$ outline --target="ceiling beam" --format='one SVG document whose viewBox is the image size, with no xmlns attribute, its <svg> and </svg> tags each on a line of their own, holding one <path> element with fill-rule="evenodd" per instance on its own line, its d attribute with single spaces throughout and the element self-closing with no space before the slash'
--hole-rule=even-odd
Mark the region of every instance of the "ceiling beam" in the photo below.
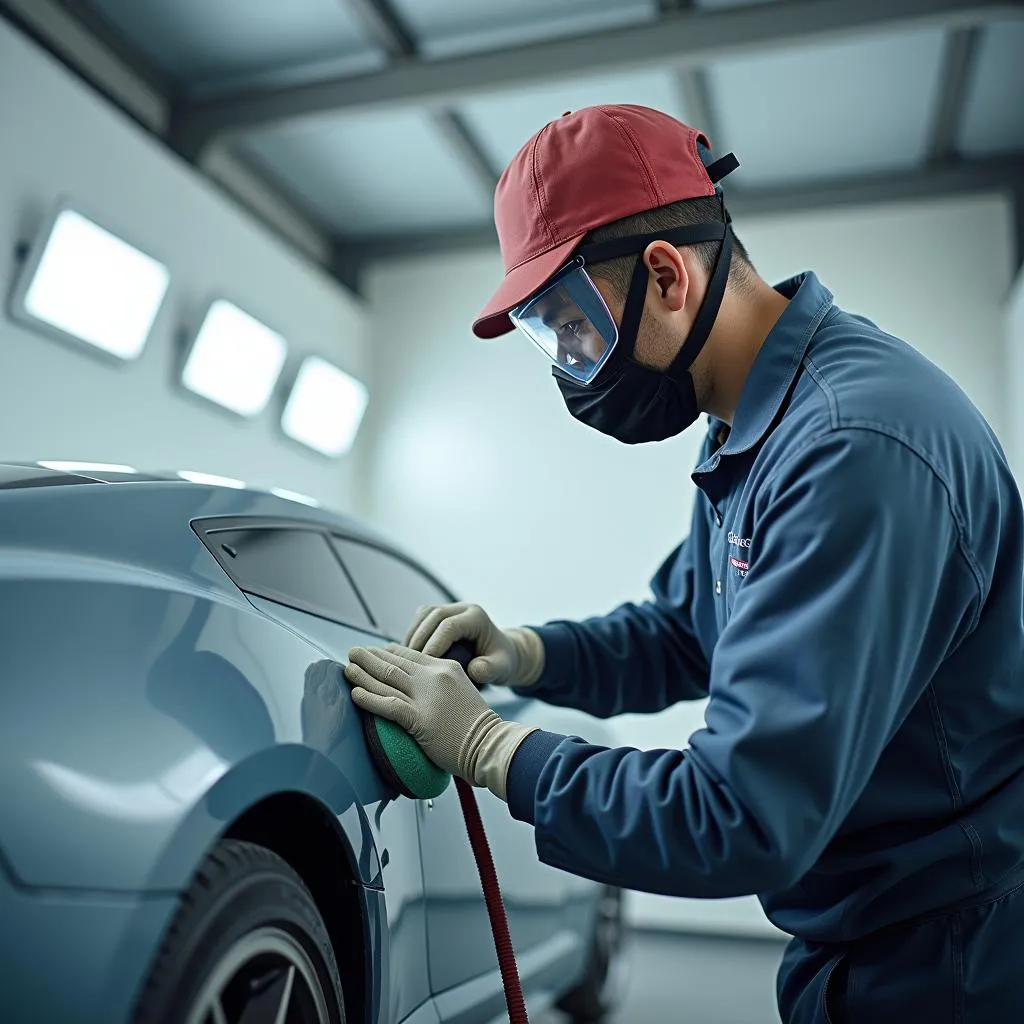
<svg viewBox="0 0 1024 1024">
<path fill-rule="evenodd" d="M 488 196 L 492 196 L 500 176 L 481 144 L 463 118 L 452 108 L 440 108 L 431 111 L 431 122 L 449 147 L 468 169 Z M 393 61 L 401 62 L 415 59 L 418 52 L 416 40 L 388 0 L 343 0 L 360 19 L 371 36 Z"/>
<path fill-rule="evenodd" d="M 343 0 L 343 2 L 361 22 L 373 40 L 393 59 L 415 57 L 417 50 L 416 41 L 388 0 Z"/>
<path fill-rule="evenodd" d="M 168 155 L 189 158 L 173 148 L 166 134 L 172 106 L 169 83 L 128 47 L 107 21 L 82 5 L 64 0 L 0 0 L 0 16 L 53 56 L 86 85 L 113 104 L 168 147 Z M 337 270 L 333 238 L 319 225 L 314 223 L 253 167 L 220 145 L 207 148 L 195 169 L 213 184 L 229 202 L 235 203 L 270 230 L 283 243 L 330 274 Z M 349 288 L 354 277 L 337 278 Z"/>
<path fill-rule="evenodd" d="M 1021 175 L 1016 185 L 1013 189 L 1013 242 L 1014 248 L 1013 257 L 1013 272 L 1014 278 L 1024 270 L 1024 166 L 1021 167 Z"/>
<path fill-rule="evenodd" d="M 200 149 L 222 133 L 239 132 L 314 115 L 445 107 L 481 95 L 547 82 L 572 80 L 586 74 L 700 66 L 717 59 L 763 53 L 788 46 L 845 40 L 876 32 L 925 27 L 961 28 L 981 24 L 996 18 L 1024 19 L 1024 0 L 778 0 L 774 3 L 676 12 L 649 23 L 523 45 L 495 51 L 427 61 L 405 59 L 379 71 L 271 90 L 251 91 L 197 101 L 178 111 L 176 132 L 190 149 Z"/>
<path fill-rule="evenodd" d="M 120 40 L 99 15 L 83 9 L 72 16 L 60 0 L 0 0 L 0 14 L 72 70 L 91 87 L 100 91 L 115 105 L 151 132 L 162 135 L 169 117 L 168 89 L 156 73 L 129 55 Z"/>
<path fill-rule="evenodd" d="M 714 109 L 707 71 L 700 68 L 686 68 L 677 72 L 678 87 L 683 109 L 690 125 L 702 131 L 710 140 L 713 151 L 717 154 L 726 152 L 726 145 L 722 136 L 719 122 Z"/>
<path fill-rule="evenodd" d="M 439 134 L 444 138 L 449 147 L 472 173 L 487 196 L 492 199 L 500 176 L 475 134 L 468 125 L 463 117 L 454 110 L 444 110 L 430 113 L 431 120 Z"/>
<path fill-rule="evenodd" d="M 952 31 L 947 34 L 941 74 L 929 148 L 930 159 L 937 162 L 953 159 L 958 151 L 958 145 L 966 104 L 976 68 L 982 33 L 980 26 L 971 26 Z"/>
<path fill-rule="evenodd" d="M 1024 156 L 1024 152 L 1006 158 L 960 161 L 921 170 L 894 172 L 771 187 L 741 189 L 727 184 L 725 193 L 728 210 L 737 220 L 758 216 L 794 214 L 884 203 L 935 199 L 989 192 L 1013 192 L 1024 183 Z M 392 258 L 497 246 L 497 240 L 493 225 L 403 235 L 391 238 L 347 238 L 342 246 L 349 258 L 365 264 Z"/>
<path fill-rule="evenodd" d="M 699 129 L 707 136 L 716 152 L 724 152 L 725 148 L 711 95 L 708 69 L 698 66 L 679 68 L 675 73 L 677 87 L 684 115 L 690 125 Z M 696 0 L 659 0 L 659 10 L 663 17 L 696 8 Z"/>
</svg>

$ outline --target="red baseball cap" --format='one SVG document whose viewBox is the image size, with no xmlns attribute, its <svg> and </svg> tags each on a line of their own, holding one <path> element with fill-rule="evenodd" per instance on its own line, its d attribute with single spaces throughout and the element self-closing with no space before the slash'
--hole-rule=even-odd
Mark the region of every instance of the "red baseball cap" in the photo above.
<svg viewBox="0 0 1024 1024">
<path fill-rule="evenodd" d="M 716 189 L 699 154 L 698 143 L 710 149 L 709 141 L 701 132 L 658 110 L 636 105 L 592 105 L 548 123 L 523 146 L 501 176 L 495 193 L 494 215 L 505 271 L 504 280 L 472 325 L 476 337 L 493 339 L 514 329 L 507 313 L 531 296 L 564 265 L 589 231 L 625 217 L 675 202 L 714 195 Z"/>
</svg>

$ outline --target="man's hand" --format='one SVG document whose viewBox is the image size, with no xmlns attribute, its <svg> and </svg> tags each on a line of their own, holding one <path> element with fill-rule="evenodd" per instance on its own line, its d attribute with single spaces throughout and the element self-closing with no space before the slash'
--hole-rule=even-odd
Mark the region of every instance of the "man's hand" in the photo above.
<svg viewBox="0 0 1024 1024">
<path fill-rule="evenodd" d="M 505 800 L 507 771 L 517 747 L 534 728 L 503 721 L 485 702 L 457 661 L 443 660 L 395 644 L 384 648 L 354 648 L 349 652 L 350 664 L 345 667 L 345 677 L 352 686 L 352 699 L 362 710 L 394 721 L 411 735 L 435 764 L 477 786 L 484 786 Z"/>
<path fill-rule="evenodd" d="M 543 671 L 544 653 L 542 641 L 532 630 L 521 628 L 500 630 L 479 605 L 460 603 L 443 606 L 425 606 L 419 609 L 405 638 L 405 646 L 433 657 L 442 657 L 459 639 L 473 643 L 477 655 L 468 667 L 469 678 L 479 686 L 490 684 L 522 687 L 534 684 Z"/>
</svg>

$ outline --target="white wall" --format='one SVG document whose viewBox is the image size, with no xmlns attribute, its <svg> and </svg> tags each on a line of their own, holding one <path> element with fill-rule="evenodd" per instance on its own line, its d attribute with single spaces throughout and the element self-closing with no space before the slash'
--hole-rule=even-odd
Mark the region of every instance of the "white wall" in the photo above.
<svg viewBox="0 0 1024 1024">
<path fill-rule="evenodd" d="M 361 306 L 311 264 L 300 259 L 224 195 L 0 19 L 0 280 L 5 302 L 0 318 L 0 459 L 56 458 L 122 462 L 148 468 L 187 468 L 239 477 L 261 486 L 280 486 L 310 494 L 340 509 L 351 505 L 354 459 L 330 462 L 280 437 L 273 409 L 254 422 L 242 421 L 173 391 L 180 326 L 195 327 L 209 299 L 223 294 L 286 336 L 293 358 L 315 350 L 359 376 L 366 373 L 365 314 Z M 14 253 L 16 241 L 35 237 L 55 199 L 66 194 L 85 204 L 89 213 L 171 267 L 171 289 L 146 349 L 136 364 L 114 368 L 11 322 L 6 307 L 17 269 Z"/>
<path fill-rule="evenodd" d="M 1019 484 L 1024 484 L 1024 268 L 1022 268 L 1011 289 L 1006 303 L 1005 320 L 1008 397 L 1008 415 L 1007 446 L 1012 468 Z"/>
<path fill-rule="evenodd" d="M 703 426 L 663 444 L 627 448 L 571 420 L 541 358 L 515 337 L 488 343 L 473 341 L 468 326 L 501 275 L 498 254 L 484 251 L 390 263 L 375 270 L 369 281 L 375 388 L 367 435 L 363 512 L 434 566 L 461 594 L 482 604 L 504 625 L 599 613 L 626 599 L 644 598 L 649 574 L 687 531 L 694 489 L 689 478 Z M 772 281 L 812 267 L 846 308 L 863 313 L 916 345 L 960 382 L 1000 433 L 1007 429 L 1008 411 L 1003 389 L 1003 324 L 999 305 L 1008 285 L 1010 258 L 1009 210 L 998 197 L 738 222 L 737 229 L 762 273 Z M 632 902 L 635 919 L 649 925 L 759 933 L 773 932 L 753 899 L 712 903 L 639 896 Z M 682 744 L 702 722 L 703 707 L 695 704 L 647 718 L 631 717 L 619 721 L 621 741 L 645 747 Z"/>
</svg>

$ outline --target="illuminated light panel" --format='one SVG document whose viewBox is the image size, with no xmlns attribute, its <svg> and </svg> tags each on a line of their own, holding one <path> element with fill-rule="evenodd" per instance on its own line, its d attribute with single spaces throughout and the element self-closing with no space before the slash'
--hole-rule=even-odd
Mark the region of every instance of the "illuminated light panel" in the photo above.
<svg viewBox="0 0 1024 1024">
<path fill-rule="evenodd" d="M 348 451 L 354 442 L 368 402 L 368 390 L 362 383 L 327 361 L 318 357 L 307 357 L 301 366 L 286 405 L 281 423 L 283 431 L 291 438 L 327 456 L 336 457 Z"/>
<path fill-rule="evenodd" d="M 227 300 L 216 300 L 211 306 L 195 339 L 182 374 L 182 383 L 189 390 L 242 416 L 254 416 L 266 408 L 285 362 L 287 346 L 283 337 Z"/>
<path fill-rule="evenodd" d="M 72 209 L 64 209 L 58 214 L 35 271 L 20 303 L 20 313 L 125 361 L 135 359 L 141 354 L 168 288 L 170 277 L 168 268 Z"/>
</svg>

